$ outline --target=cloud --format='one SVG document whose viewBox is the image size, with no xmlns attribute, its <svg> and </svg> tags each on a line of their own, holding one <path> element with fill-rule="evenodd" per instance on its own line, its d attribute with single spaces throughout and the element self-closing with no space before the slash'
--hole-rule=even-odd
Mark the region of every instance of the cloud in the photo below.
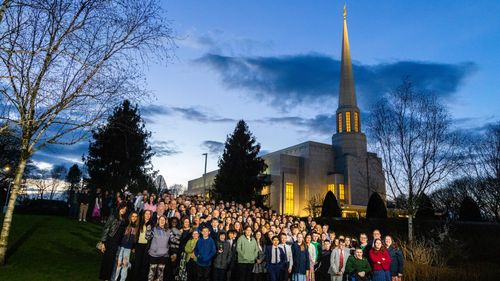
<svg viewBox="0 0 500 281">
<path fill-rule="evenodd" d="M 220 123 L 233 123 L 237 121 L 237 120 L 230 118 L 221 117 L 210 113 L 198 108 L 192 107 L 174 107 L 162 105 L 149 105 L 141 107 L 141 112 L 145 120 L 150 122 L 154 122 L 156 116 L 179 116 L 185 119 L 193 121 L 205 123 L 209 122 Z"/>
<path fill-rule="evenodd" d="M 161 157 L 170 156 L 181 153 L 181 151 L 180 151 L 172 140 L 167 140 L 169 141 L 152 141 L 151 143 L 151 147 L 154 153 L 155 153 L 155 157 Z"/>
<path fill-rule="evenodd" d="M 211 140 L 205 140 L 201 145 L 201 146 L 203 149 L 207 149 L 210 155 L 213 156 L 217 156 L 217 157 L 223 153 L 225 144 L 222 142 L 215 141 Z"/>
<path fill-rule="evenodd" d="M 300 104 L 313 102 L 320 103 L 336 100 L 340 74 L 340 61 L 329 56 L 315 53 L 272 57 L 246 57 L 230 56 L 208 53 L 194 62 L 205 65 L 213 69 L 219 74 L 224 85 L 230 89 L 245 89 L 250 91 L 254 96 L 282 109 Z M 382 63 L 374 65 L 366 65 L 354 62 L 353 67 L 358 98 L 362 106 L 366 106 L 379 99 L 383 94 L 399 85 L 404 77 L 409 77 L 418 88 L 446 97 L 455 93 L 467 77 L 477 69 L 476 65 L 471 62 L 455 64 L 415 61 L 400 61 L 389 63 Z"/>
<path fill-rule="evenodd" d="M 268 40 L 266 41 L 260 41 L 250 38 L 242 36 L 231 34 L 219 29 L 215 29 L 201 34 L 194 30 L 188 31 L 179 42 L 179 45 L 197 50 L 202 50 L 203 52 L 233 54 L 250 54 L 260 50 L 267 50 L 273 48 L 273 42 Z"/>
<path fill-rule="evenodd" d="M 82 141 L 72 145 L 48 145 L 43 148 L 35 153 L 34 158 L 39 161 L 46 162 L 54 164 L 61 164 L 65 166 L 75 164 L 79 164 L 83 163 L 82 156 L 88 152 L 88 145 L 89 145 L 87 141 Z"/>
<path fill-rule="evenodd" d="M 274 124 L 289 124 L 294 126 L 301 127 L 309 133 L 326 134 L 331 134 L 334 132 L 336 123 L 335 115 L 325 114 L 320 114 L 310 118 L 306 118 L 295 116 L 275 117 L 262 120 L 267 123 Z"/>
</svg>

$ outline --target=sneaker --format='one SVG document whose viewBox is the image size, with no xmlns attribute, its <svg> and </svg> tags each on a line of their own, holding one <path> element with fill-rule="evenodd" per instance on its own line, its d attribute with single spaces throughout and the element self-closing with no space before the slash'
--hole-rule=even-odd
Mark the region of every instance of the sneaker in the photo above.
<svg viewBox="0 0 500 281">
<path fill-rule="evenodd" d="M 81 220 L 83 219 L 79 219 L 79 222 L 83 221 Z"/>
<path fill-rule="evenodd" d="M 86 219 L 84 219 L 83 222 L 86 222 Z"/>
</svg>

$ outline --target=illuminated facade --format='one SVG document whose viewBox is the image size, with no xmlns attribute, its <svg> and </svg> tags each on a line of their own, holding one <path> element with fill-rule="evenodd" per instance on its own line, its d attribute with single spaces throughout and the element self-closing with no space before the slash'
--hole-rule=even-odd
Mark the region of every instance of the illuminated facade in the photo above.
<svg viewBox="0 0 500 281">
<path fill-rule="evenodd" d="M 374 153 L 368 153 L 366 137 L 361 128 L 360 111 L 357 105 L 354 80 L 350 54 L 346 20 L 344 13 L 341 68 L 338 107 L 335 114 L 336 118 L 336 131 L 332 137 L 332 145 L 309 141 L 261 156 L 269 167 L 265 172 L 272 183 L 264 189 L 264 193 L 268 194 L 267 205 L 280 213 L 304 216 L 309 214 L 305 210 L 310 198 L 318 194 L 323 197 L 328 191 L 333 191 L 343 210 L 344 214 L 363 213 L 370 197 L 373 192 L 377 192 L 385 199 L 385 181 L 382 169 L 381 159 Z M 203 181 L 202 177 L 188 182 L 188 193 L 200 193 L 198 188 Z M 210 187 L 213 182 L 212 177 L 214 172 L 209 173 L 210 182 L 207 178 L 207 183 Z"/>
</svg>

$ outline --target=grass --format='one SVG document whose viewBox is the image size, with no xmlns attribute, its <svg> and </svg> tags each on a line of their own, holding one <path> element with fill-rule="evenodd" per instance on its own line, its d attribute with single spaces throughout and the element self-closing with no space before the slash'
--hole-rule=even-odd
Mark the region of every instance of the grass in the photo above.
<svg viewBox="0 0 500 281">
<path fill-rule="evenodd" d="M 18 281 L 31 280 L 70 280 L 74 281 L 85 280 L 97 280 L 101 257 L 95 248 L 96 243 L 101 232 L 101 226 L 89 223 L 83 223 L 63 217 L 24 215 L 14 215 L 9 244 L 7 265 L 0 267 L 0 280 Z"/>
</svg>

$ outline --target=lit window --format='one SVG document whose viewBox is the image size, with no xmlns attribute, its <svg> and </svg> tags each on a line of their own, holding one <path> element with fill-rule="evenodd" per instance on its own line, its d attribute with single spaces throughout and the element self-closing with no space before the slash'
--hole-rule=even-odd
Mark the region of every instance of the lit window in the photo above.
<svg viewBox="0 0 500 281">
<path fill-rule="evenodd" d="M 339 184 L 339 199 L 341 200 L 345 200 L 345 191 L 344 184 Z"/>
<path fill-rule="evenodd" d="M 264 186 L 261 192 L 261 195 L 266 195 L 270 194 L 270 187 L 268 186 Z"/>
<path fill-rule="evenodd" d="M 294 187 L 293 183 L 286 182 L 285 199 L 285 214 L 293 214 L 294 212 L 294 200 Z"/>
<path fill-rule="evenodd" d="M 334 195 L 335 193 L 335 185 L 333 184 L 328 184 L 328 191 L 331 191 Z"/>
<path fill-rule="evenodd" d="M 351 112 L 347 112 L 345 113 L 346 115 L 346 132 L 350 132 L 351 130 Z"/>
<path fill-rule="evenodd" d="M 359 114 L 358 112 L 354 112 L 354 130 L 355 132 L 359 132 Z"/>
<path fill-rule="evenodd" d="M 337 122 L 338 120 L 338 132 L 341 133 L 342 133 L 342 113 L 338 113 Z"/>
</svg>

